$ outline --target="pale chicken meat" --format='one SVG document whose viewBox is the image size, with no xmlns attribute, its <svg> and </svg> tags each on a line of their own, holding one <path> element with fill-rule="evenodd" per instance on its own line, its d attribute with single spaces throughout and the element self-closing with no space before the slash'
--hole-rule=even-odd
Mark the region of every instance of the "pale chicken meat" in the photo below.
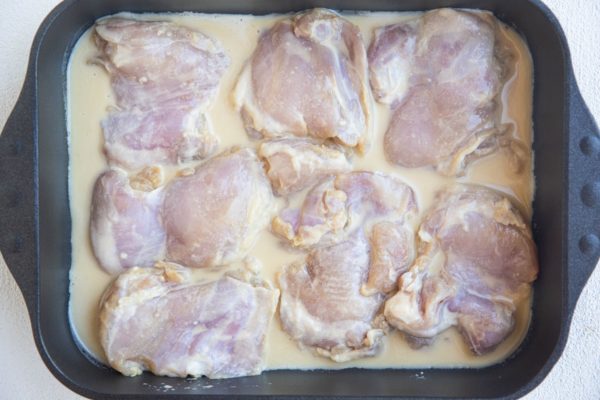
<svg viewBox="0 0 600 400">
<path fill-rule="evenodd" d="M 499 97 L 507 76 L 506 65 L 511 56 L 508 47 L 500 43 L 496 36 L 498 23 L 491 14 L 447 9 L 441 9 L 428 12 L 414 19 L 377 29 L 369 49 L 370 81 L 377 101 L 391 105 L 392 113 L 391 121 L 384 138 L 386 156 L 393 163 L 410 168 L 430 166 L 447 175 L 460 174 L 471 160 L 495 150 L 500 144 L 499 138 L 508 129 L 500 124 L 501 104 Z"/>
<path fill-rule="evenodd" d="M 450 327 L 456 325 L 475 354 L 482 354 L 492 350 L 509 335 L 514 326 L 514 313 L 520 303 L 529 297 L 532 283 L 536 278 L 538 270 L 536 251 L 530 229 L 517 209 L 507 197 L 487 188 L 467 185 L 456 187 L 440 194 L 433 209 L 428 213 L 418 232 L 419 242 L 417 259 L 408 272 L 404 273 L 399 280 L 399 291 L 385 305 L 385 316 L 388 322 L 400 330 L 418 338 L 431 338 Z"/>
<path fill-rule="evenodd" d="M 100 323 L 100 340 L 110 365 L 126 376 L 136 376 L 147 370 L 157 375 L 184 377 L 228 378 L 261 374 L 265 366 L 265 351 L 266 335 L 277 305 L 279 291 L 264 284 L 253 284 L 227 276 L 208 282 L 193 282 L 185 269 L 171 264 L 162 263 L 154 268 L 133 268 L 121 274 L 111 285 L 105 295 L 101 306 Z"/>
<path fill-rule="evenodd" d="M 322 247 L 311 251 L 305 261 L 286 266 L 278 278 L 281 291 L 280 316 L 284 330 L 302 346 L 314 349 L 316 353 L 338 362 L 342 362 L 362 357 L 375 355 L 379 351 L 384 329 L 383 320 L 377 317 L 384 297 L 380 295 L 366 296 L 361 294 L 361 286 L 366 282 L 369 269 L 369 243 L 361 232 L 357 232 L 346 240 L 330 247 Z"/>
<path fill-rule="evenodd" d="M 414 194 L 410 187 L 393 177 L 378 173 L 352 172 L 328 178 L 309 192 L 301 210 L 287 210 L 292 222 L 285 221 L 286 211 L 274 220 L 273 229 L 279 228 L 291 245 L 310 249 L 305 261 L 286 266 L 279 278 L 282 295 L 280 310 L 282 324 L 287 333 L 302 346 L 312 348 L 319 354 L 338 362 L 376 355 L 386 326 L 381 313 L 381 308 L 386 297 L 396 289 L 398 276 L 407 270 L 415 257 L 414 240 L 410 220 L 417 210 Z"/>
<path fill-rule="evenodd" d="M 340 240 L 367 221 L 381 217 L 396 218 L 403 221 L 406 216 L 417 212 L 417 205 L 413 190 L 399 179 L 382 173 L 357 171 L 339 174 L 325 179 L 308 192 L 301 207 L 283 210 L 272 222 L 272 231 L 283 238 L 293 246 L 306 248 L 319 244 L 330 244 Z"/>
<path fill-rule="evenodd" d="M 326 176 L 340 172 L 345 172 L 351 170 L 351 164 L 344 153 L 338 148 L 319 143 L 310 139 L 296 138 L 284 138 L 266 141 L 261 144 L 258 153 L 260 157 L 266 161 L 267 169 L 267 174 L 276 193 L 281 196 L 286 196 L 306 188 L 312 186 Z"/>
<path fill-rule="evenodd" d="M 280 21 L 260 37 L 257 47 L 241 74 L 235 89 L 234 97 L 250 136 L 270 138 L 289 135 L 308 136 L 323 139 L 332 139 L 345 146 L 364 152 L 368 145 L 371 120 L 371 100 L 368 85 L 367 56 L 359 28 L 332 11 L 321 9 L 313 9 Z"/>
<path fill-rule="evenodd" d="M 156 188 L 157 184 L 148 181 L 156 180 L 160 181 L 160 177 L 144 174 L 134 177 L 131 181 L 126 173 L 119 169 L 111 169 L 101 175 L 96 182 L 93 193 L 91 214 L 90 233 L 93 250 L 96 257 L 103 269 L 110 273 L 119 273 L 124 269 L 136 266 L 143 267 L 149 267 L 164 257 L 166 249 L 166 235 L 162 224 L 161 211 L 164 194 L 162 188 Z M 143 189 L 135 189 L 132 185 Z"/>
<path fill-rule="evenodd" d="M 417 29 L 420 19 L 412 19 L 412 20 L 379 28 L 374 31 L 374 39 L 368 49 L 369 73 L 370 83 L 375 100 L 384 104 L 391 104 L 403 98 L 409 88 L 413 56 L 415 52 L 417 37 Z"/>
<path fill-rule="evenodd" d="M 370 258 L 370 265 L 368 279 L 360 291 L 364 294 L 383 293 L 391 293 L 397 289 L 397 282 L 400 275 L 408 270 L 415 257 L 414 235 L 412 227 L 405 223 L 404 219 L 392 222 L 390 221 L 383 221 L 374 225 L 371 231 L 370 242 L 371 253 Z"/>
<path fill-rule="evenodd" d="M 167 259 L 190 267 L 212 267 L 241 260 L 253 247 L 260 232 L 267 227 L 274 212 L 274 198 L 269 181 L 264 172 L 262 164 L 253 150 L 246 148 L 228 150 L 199 166 L 191 175 L 176 178 L 166 189 L 163 211 L 164 224 L 167 235 Z"/>
<path fill-rule="evenodd" d="M 154 108 L 150 110 L 138 109 L 111 112 L 102 122 L 105 141 L 105 151 L 111 164 L 132 170 L 136 170 L 145 166 L 160 164 L 170 165 L 211 155 L 218 147 L 218 138 L 209 132 L 206 118 L 198 108 L 187 104 L 175 105 Z"/>
<path fill-rule="evenodd" d="M 105 67 L 109 74 L 117 105 L 102 122 L 105 141 L 105 151 L 110 163 L 129 169 L 137 169 L 154 164 L 172 164 L 206 157 L 214 153 L 218 145 L 218 139 L 212 132 L 205 114 L 216 95 L 221 77 L 229 64 L 229 59 L 219 44 L 211 38 L 197 31 L 168 22 L 142 21 L 117 17 L 100 20 L 94 27 L 94 37 L 100 54 L 95 61 Z"/>
</svg>

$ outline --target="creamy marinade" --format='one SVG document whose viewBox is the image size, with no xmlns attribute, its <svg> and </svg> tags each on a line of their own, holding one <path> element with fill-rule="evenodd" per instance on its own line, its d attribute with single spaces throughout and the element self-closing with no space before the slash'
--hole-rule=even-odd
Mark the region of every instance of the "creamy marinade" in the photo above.
<svg viewBox="0 0 600 400">
<path fill-rule="evenodd" d="M 101 172 L 108 168 L 103 151 L 103 136 L 100 124 L 114 101 L 108 75 L 102 67 L 89 63 L 97 53 L 90 29 L 82 35 L 72 53 L 68 68 L 68 104 L 70 205 L 72 220 L 72 257 L 69 312 L 72 329 L 83 347 L 98 360 L 107 363 L 99 341 L 99 304 L 104 291 L 113 278 L 100 267 L 93 254 L 89 233 L 90 208 L 94 183 Z M 381 171 L 399 177 L 412 187 L 417 197 L 420 214 L 413 222 L 416 231 L 422 217 L 432 204 L 436 192 L 455 182 L 482 184 L 509 194 L 517 200 L 526 218 L 530 219 L 534 185 L 531 153 L 532 129 L 532 61 L 524 41 L 512 30 L 502 25 L 499 34 L 502 40 L 509 41 L 515 52 L 515 70 L 502 91 L 503 112 L 501 122 L 514 124 L 514 134 L 526 144 L 529 156 L 520 174 L 514 172 L 506 152 L 498 151 L 469 165 L 465 176 L 457 178 L 442 176 L 430 168 L 407 169 L 387 163 L 383 150 L 383 139 L 391 113 L 387 105 L 374 103 L 374 127 L 370 149 L 366 155 L 352 158 L 354 169 Z M 375 368 L 479 367 L 499 362 L 512 353 L 526 334 L 530 319 L 531 306 L 529 298 L 520 304 L 515 315 L 515 328 L 511 335 L 493 351 L 482 356 L 474 356 L 456 329 L 452 328 L 440 334 L 432 345 L 416 350 L 409 347 L 400 333 L 393 331 L 384 338 L 383 348 L 378 356 L 340 363 L 313 354 L 309 349 L 303 350 L 282 329 L 277 317 L 273 320 L 267 338 L 267 369 L 335 369 L 352 367 Z M 232 94 L 238 75 L 255 48 L 260 34 L 286 15 L 252 16 L 183 13 L 179 14 L 159 14 L 125 15 L 146 20 L 170 21 L 198 30 L 220 42 L 232 62 L 222 78 L 218 95 L 208 113 L 212 128 L 220 140 L 220 151 L 234 144 L 257 148 L 259 142 L 249 140 L 240 116 L 233 106 Z M 285 249 L 277 238 L 265 229 L 250 254 L 262 263 L 261 276 L 275 285 L 275 276 L 282 266 L 303 258 L 306 254 Z M 371 41 L 373 29 L 414 17 L 419 13 L 390 12 L 382 13 L 369 13 L 343 15 L 360 28 L 366 48 Z M 239 263 L 218 270 L 192 269 L 196 279 L 215 279 L 228 269 L 239 268 Z M 173 176 L 179 168 L 201 164 L 197 162 L 175 167 L 165 167 L 165 177 Z M 291 203 L 299 201 L 306 191 L 292 195 Z M 284 200 L 278 200 L 280 210 L 284 205 Z"/>
</svg>

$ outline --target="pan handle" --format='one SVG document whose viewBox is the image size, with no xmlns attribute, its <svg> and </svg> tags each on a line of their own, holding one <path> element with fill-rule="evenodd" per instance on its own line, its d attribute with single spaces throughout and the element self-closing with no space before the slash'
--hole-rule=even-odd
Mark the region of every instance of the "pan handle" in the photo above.
<svg viewBox="0 0 600 400">
<path fill-rule="evenodd" d="M 30 315 L 35 309 L 34 305 L 37 291 L 37 218 L 38 214 L 37 187 L 37 143 L 35 93 L 34 81 L 30 69 L 16 104 L 5 125 L 0 136 L 0 250 L 8 267 L 17 283 L 25 299 Z"/>
<path fill-rule="evenodd" d="M 600 134 L 598 126 L 583 99 L 577 85 L 574 75 L 571 70 L 570 77 L 569 118 L 569 128 L 570 136 L 569 140 L 568 201 L 568 277 L 569 313 L 573 312 L 579 297 L 588 279 L 596 266 L 600 253 Z"/>
</svg>

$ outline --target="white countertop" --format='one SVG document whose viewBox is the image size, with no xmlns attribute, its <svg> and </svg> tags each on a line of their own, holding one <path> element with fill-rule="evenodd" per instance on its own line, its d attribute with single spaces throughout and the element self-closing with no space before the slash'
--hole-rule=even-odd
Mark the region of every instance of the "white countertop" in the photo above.
<svg viewBox="0 0 600 400">
<path fill-rule="evenodd" d="M 0 258 L 0 399 L 81 399 L 54 378 L 42 362 L 34 343 L 24 301 L 4 262 Z M 581 296 L 575 312 L 567 345 L 562 356 L 548 376 L 526 399 L 600 399 L 600 318 L 598 297 L 600 293 L 600 268 L 596 268 Z M 0 127 L 4 124 L 15 103 L 23 81 L 30 47 L 34 34 L 42 20 L 59 0 L 4 0 L 0 6 L 0 102 Z M 571 50 L 575 71 L 583 96 L 596 119 L 600 122 L 600 2 L 596 0 L 546 0 L 565 30 Z"/>
</svg>

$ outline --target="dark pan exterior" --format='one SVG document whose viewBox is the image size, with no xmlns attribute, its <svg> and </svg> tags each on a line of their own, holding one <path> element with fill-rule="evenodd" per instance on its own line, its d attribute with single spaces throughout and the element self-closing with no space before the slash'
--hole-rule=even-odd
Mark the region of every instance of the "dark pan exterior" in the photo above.
<svg viewBox="0 0 600 400">
<path fill-rule="evenodd" d="M 543 380 L 557 360 L 565 345 L 573 310 L 580 292 L 597 262 L 600 249 L 600 142 L 597 128 L 577 89 L 564 36 L 554 16 L 536 0 L 408 0 L 404 1 L 362 0 L 303 1 L 231 0 L 196 1 L 190 0 L 73 0 L 62 3 L 49 15 L 40 27 L 32 47 L 26 80 L 21 94 L 0 138 L 0 249 L 26 300 L 38 349 L 48 367 L 59 380 L 74 391 L 92 398 L 113 398 L 164 397 L 201 395 L 233 398 L 243 395 L 257 397 L 336 397 L 516 398 L 531 390 Z M 66 121 L 66 68 L 71 49 L 81 34 L 99 17 L 121 11 L 144 12 L 193 11 L 215 13 L 249 13 L 258 14 L 290 12 L 318 6 L 342 10 L 424 10 L 441 7 L 486 8 L 520 32 L 529 44 L 535 67 L 534 110 L 536 191 L 534 200 L 533 233 L 539 250 L 540 274 L 536 282 L 531 330 L 517 353 L 501 364 L 481 369 L 451 369 L 413 370 L 273 371 L 254 377 L 215 381 L 203 380 L 189 381 L 145 375 L 130 379 L 93 362 L 79 349 L 70 329 L 67 313 L 71 256 L 71 224 L 68 193 L 68 161 Z"/>
</svg>

